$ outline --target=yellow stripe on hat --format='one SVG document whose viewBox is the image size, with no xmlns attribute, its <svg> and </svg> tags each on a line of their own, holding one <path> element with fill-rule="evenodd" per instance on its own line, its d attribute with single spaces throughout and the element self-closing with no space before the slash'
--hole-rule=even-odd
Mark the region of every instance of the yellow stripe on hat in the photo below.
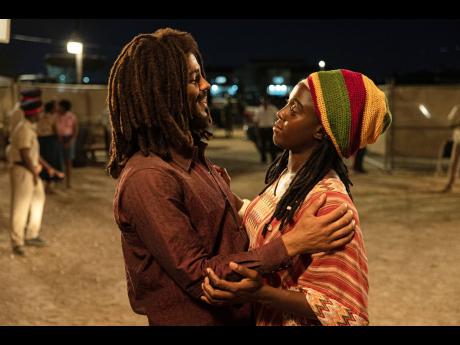
<svg viewBox="0 0 460 345">
<path fill-rule="evenodd" d="M 320 112 L 321 122 L 326 132 L 330 138 L 336 149 L 340 157 L 343 158 L 340 147 L 337 142 L 332 132 L 327 114 L 326 106 L 324 100 L 322 92 L 321 85 L 318 72 L 311 74 L 312 81 L 314 86 L 314 91 L 316 95 L 316 98 L 318 109 Z"/>
<path fill-rule="evenodd" d="M 384 120 L 385 115 L 388 111 L 385 94 L 374 84 L 372 80 L 363 75 L 363 80 L 366 91 L 366 100 L 363 114 L 361 131 L 360 142 L 360 148 L 364 148 L 367 144 L 371 144 L 375 142 L 381 133 L 383 128 Z"/>
</svg>

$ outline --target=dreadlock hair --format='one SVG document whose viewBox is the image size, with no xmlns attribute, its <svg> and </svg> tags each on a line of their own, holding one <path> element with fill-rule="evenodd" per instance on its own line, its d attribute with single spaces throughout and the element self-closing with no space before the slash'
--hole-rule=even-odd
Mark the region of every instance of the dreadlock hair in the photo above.
<svg viewBox="0 0 460 345">
<path fill-rule="evenodd" d="M 197 44 L 191 34 L 169 28 L 164 28 L 148 34 L 141 34 L 133 38 L 123 49 L 111 68 L 108 89 L 108 100 L 112 137 L 110 148 L 110 155 L 107 170 L 112 177 L 117 178 L 126 164 L 127 160 L 136 152 L 141 151 L 144 156 L 154 153 L 166 160 L 170 159 L 169 147 L 184 152 L 190 152 L 193 146 L 192 134 L 189 127 L 192 115 L 187 96 L 188 70 L 188 54 L 194 54 L 204 75 L 202 60 Z"/>
<path fill-rule="evenodd" d="M 296 174 L 290 185 L 282 197 L 269 221 L 265 225 L 262 232 L 264 236 L 274 218 L 281 221 L 279 229 L 281 232 L 285 225 L 291 223 L 295 214 L 303 202 L 306 196 L 321 179 L 332 169 L 336 171 L 341 180 L 344 184 L 351 199 L 352 197 L 349 186 L 353 185 L 348 176 L 348 169 L 340 157 L 328 136 L 324 135 L 320 143 L 313 151 L 309 158 Z M 266 186 L 259 195 L 261 195 L 268 187 L 274 183 L 283 172 L 287 166 L 289 157 L 289 150 L 285 150 L 271 165 L 268 170 L 265 179 Z"/>
</svg>

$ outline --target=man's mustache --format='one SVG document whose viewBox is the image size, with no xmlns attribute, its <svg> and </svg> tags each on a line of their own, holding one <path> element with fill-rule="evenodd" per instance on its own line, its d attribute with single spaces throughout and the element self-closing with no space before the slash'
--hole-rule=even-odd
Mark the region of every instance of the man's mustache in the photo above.
<svg viewBox="0 0 460 345">
<path fill-rule="evenodd" d="M 208 92 L 206 91 L 200 91 L 200 92 L 197 98 L 197 101 L 201 101 L 207 97 L 208 96 Z"/>
</svg>

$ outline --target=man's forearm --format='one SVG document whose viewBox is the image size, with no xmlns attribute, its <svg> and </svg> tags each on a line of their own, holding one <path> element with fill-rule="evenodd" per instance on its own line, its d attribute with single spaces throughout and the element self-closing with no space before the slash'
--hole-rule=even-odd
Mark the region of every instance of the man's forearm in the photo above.
<svg viewBox="0 0 460 345">
<path fill-rule="evenodd" d="M 288 233 L 286 233 L 281 237 L 286 250 L 289 257 L 293 257 L 297 255 L 302 253 L 302 249 L 299 242 L 295 240 L 297 239 L 296 238 Z"/>
<path fill-rule="evenodd" d="M 44 159 L 40 156 L 39 160 L 41 165 L 49 172 L 52 168 Z"/>
<path fill-rule="evenodd" d="M 285 245 L 283 243 L 281 238 L 278 238 L 250 251 L 229 256 L 229 261 L 233 261 L 246 267 L 257 271 L 262 274 L 272 273 L 281 269 L 285 269 L 291 265 L 291 261 L 286 251 Z M 224 275 L 223 278 L 227 279 Z"/>
</svg>

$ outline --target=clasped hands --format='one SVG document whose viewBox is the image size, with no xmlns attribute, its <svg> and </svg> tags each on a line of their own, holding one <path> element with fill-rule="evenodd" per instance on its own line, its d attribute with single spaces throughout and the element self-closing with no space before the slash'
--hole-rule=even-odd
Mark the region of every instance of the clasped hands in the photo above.
<svg viewBox="0 0 460 345">
<path fill-rule="evenodd" d="M 307 209 L 302 217 L 297 223 L 292 230 L 282 236 L 287 252 L 290 257 L 301 254 L 308 254 L 331 251 L 339 249 L 351 241 L 354 235 L 355 222 L 353 213 L 346 204 L 341 205 L 334 210 L 322 216 L 316 216 L 319 209 L 324 205 L 326 198 L 324 194 L 315 200 Z M 238 282 L 227 281 L 218 276 L 211 268 L 207 268 L 207 274 L 202 284 L 203 294 L 200 298 L 205 302 L 212 305 L 223 305 L 244 303 L 263 299 L 264 292 L 267 288 L 260 274 L 255 270 L 245 267 L 234 262 L 228 263 L 232 270 L 244 277 Z"/>
<path fill-rule="evenodd" d="M 233 282 L 222 279 L 216 275 L 214 271 L 210 268 L 207 268 L 207 275 L 202 284 L 203 295 L 201 296 L 201 300 L 211 305 L 219 306 L 245 303 L 257 300 L 260 296 L 264 284 L 263 279 L 260 274 L 256 271 L 240 265 L 234 262 L 230 262 L 229 265 L 232 270 L 244 277 L 238 282 Z"/>
</svg>

